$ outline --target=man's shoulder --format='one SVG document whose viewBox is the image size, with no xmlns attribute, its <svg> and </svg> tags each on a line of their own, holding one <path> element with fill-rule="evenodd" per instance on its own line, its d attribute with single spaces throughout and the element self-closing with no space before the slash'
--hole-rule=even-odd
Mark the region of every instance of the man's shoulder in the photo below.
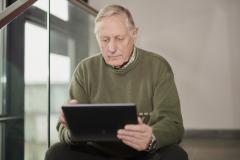
<svg viewBox="0 0 240 160">
<path fill-rule="evenodd" d="M 87 70 L 95 66 L 97 65 L 95 64 L 99 64 L 102 58 L 102 57 L 101 53 L 97 53 L 97 54 L 90 56 L 81 60 L 78 64 L 76 68 L 76 70 Z"/>
<path fill-rule="evenodd" d="M 169 66 L 169 64 L 167 60 L 160 54 L 150 51 L 145 50 L 140 48 L 137 48 L 138 53 L 139 51 L 140 56 L 142 56 L 145 61 L 150 61 L 152 63 L 156 63 L 165 65 Z"/>
<path fill-rule="evenodd" d="M 93 63 L 102 59 L 102 56 L 100 52 L 96 54 L 88 57 L 81 60 L 80 63 L 84 64 Z"/>
</svg>

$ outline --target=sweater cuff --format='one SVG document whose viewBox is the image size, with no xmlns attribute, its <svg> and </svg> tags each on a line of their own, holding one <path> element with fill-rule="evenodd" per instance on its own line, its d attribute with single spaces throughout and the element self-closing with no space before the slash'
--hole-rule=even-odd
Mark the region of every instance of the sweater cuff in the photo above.
<svg viewBox="0 0 240 160">
<path fill-rule="evenodd" d="M 65 128 L 63 124 L 60 123 L 58 127 L 59 138 L 61 142 L 64 142 L 68 144 L 72 144 L 72 142 L 70 138 L 70 134 L 68 129 Z"/>
</svg>

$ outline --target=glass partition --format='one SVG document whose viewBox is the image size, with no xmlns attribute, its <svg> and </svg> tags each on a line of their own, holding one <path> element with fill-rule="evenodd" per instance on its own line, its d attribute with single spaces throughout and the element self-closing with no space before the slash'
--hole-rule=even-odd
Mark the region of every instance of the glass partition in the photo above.
<svg viewBox="0 0 240 160">
<path fill-rule="evenodd" d="M 99 52 L 98 46 L 94 34 L 94 16 L 79 6 L 67 0 L 39 0 L 5 27 L 0 29 L 0 160 L 42 160 L 48 147 L 48 144 L 52 144 L 58 141 L 56 126 L 61 107 L 68 99 L 68 87 L 73 71 L 80 60 L 96 53 Z M 0 12 L 3 6 L 12 4 L 17 0 L 4 0 L 0 2 Z M 51 4 L 50 13 L 50 31 L 47 26 L 48 21 L 47 18 L 49 3 Z"/>
<path fill-rule="evenodd" d="M 2 30 L 0 30 L 0 116 L 2 113 L 2 78 L 3 80 L 2 76 L 2 72 L 3 60 L 3 37 Z M 3 132 L 2 128 L 2 124 L 0 122 L 0 156 L 1 154 L 0 159 L 1 160 L 2 158 L 3 152 L 2 154 L 3 143 L 2 136 L 3 138 L 2 132 Z M 0 1 L 0 13 L 3 9 L 3 3 L 4 2 Z"/>
<path fill-rule="evenodd" d="M 2 108 L 3 110 L 2 105 L 2 75 L 3 59 L 3 37 L 2 30 L 0 30 L 0 116 L 2 113 Z M 2 123 L 0 123 L 0 153 L 1 157 L 0 155 L 0 160 L 2 160 L 3 154 L 3 136 Z M 3 1 L 0 1 L 0 13 L 3 9 Z"/>
<path fill-rule="evenodd" d="M 24 60 L 25 66 L 24 72 L 25 86 L 25 99 L 24 97 L 25 106 L 24 111 L 25 109 L 25 160 L 40 160 L 44 159 L 45 151 L 47 147 L 48 131 L 48 119 L 47 115 L 48 109 L 48 40 L 48 32 L 46 27 L 35 24 L 29 21 L 26 21 L 24 26 L 25 30 L 25 56 Z"/>
<path fill-rule="evenodd" d="M 56 128 L 57 123 L 60 110 L 62 105 L 68 101 L 69 97 L 68 92 L 68 88 L 71 76 L 76 66 L 80 60 L 89 56 L 95 54 L 99 51 L 98 47 L 94 33 L 94 22 L 95 16 L 82 9 L 78 6 L 66 0 L 62 0 L 57 3 L 60 3 L 59 7 L 66 8 L 62 11 L 62 15 L 68 15 L 68 17 L 64 18 L 55 14 L 55 10 L 57 10 L 56 5 L 50 5 L 50 13 L 55 16 L 50 19 L 50 83 L 50 97 L 51 121 L 50 126 L 51 136 L 51 144 L 55 143 L 58 139 Z"/>
<path fill-rule="evenodd" d="M 49 59 L 48 42 L 47 17 L 47 13 L 36 6 L 32 6 L 25 11 L 10 23 L 2 28 L 0 31 L 0 108 L 0 160 L 42 160 L 48 147 L 48 70 L 49 68 L 48 63 Z M 5 0 L 7 6 L 15 2 L 17 0 Z M 48 7 L 48 0 L 37 0 L 45 3 L 43 4 Z"/>
<path fill-rule="evenodd" d="M 2 114 L 3 110 L 2 103 L 3 105 L 3 86 L 4 80 L 3 69 L 4 55 L 3 57 L 4 51 L 3 53 L 4 49 L 3 36 L 3 31 L 1 28 L 0 33 L 0 115 Z M 3 132 L 4 134 L 3 129 L 3 125 L 4 124 L 0 123 L 0 160 L 2 159 L 3 155 L 4 152 L 2 148 L 4 147 L 3 142 L 4 139 L 2 138 L 4 137 Z M 1 1 L 0 2 L 0 12 L 4 9 L 4 5 L 3 3 L 5 2 Z"/>
<path fill-rule="evenodd" d="M 3 50 L 4 52 L 3 45 L 3 31 L 1 28 L 0 33 L 0 106 L 2 106 L 2 89 L 3 73 L 2 74 L 3 67 Z M 3 9 L 3 1 L 0 1 L 0 13 Z M 2 107 L 0 107 L 0 115 L 2 112 Z M 1 128 L 0 130 L 0 143 L 1 141 Z M 1 150 L 0 152 L 1 154 Z"/>
</svg>

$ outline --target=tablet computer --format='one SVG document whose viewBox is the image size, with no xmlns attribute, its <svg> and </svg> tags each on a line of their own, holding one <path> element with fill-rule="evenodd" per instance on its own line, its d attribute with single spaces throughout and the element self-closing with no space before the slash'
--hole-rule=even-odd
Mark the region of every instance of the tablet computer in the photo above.
<svg viewBox="0 0 240 160">
<path fill-rule="evenodd" d="M 117 131 L 123 128 L 127 124 L 138 124 L 137 118 L 136 105 L 131 103 L 124 103 L 122 104 L 70 104 L 62 106 L 62 110 L 64 114 L 70 134 L 71 141 L 81 142 L 82 141 L 118 141 L 117 135 Z"/>
</svg>

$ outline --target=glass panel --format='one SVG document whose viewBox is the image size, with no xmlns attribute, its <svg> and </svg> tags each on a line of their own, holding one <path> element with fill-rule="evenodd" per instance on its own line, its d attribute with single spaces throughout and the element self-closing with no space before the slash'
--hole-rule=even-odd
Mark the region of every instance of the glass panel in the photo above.
<svg viewBox="0 0 240 160">
<path fill-rule="evenodd" d="M 2 63 L 2 58 L 3 54 L 2 56 L 3 50 L 3 43 L 2 34 L 2 30 L 0 30 L 0 115 L 2 112 L 2 67 L 3 61 Z M 2 6 L 2 1 L 0 1 L 0 14 L 2 10 L 3 9 Z M 1 141 L 1 129 L 0 131 L 0 143 Z M 1 154 L 1 149 L 0 152 Z"/>
<path fill-rule="evenodd" d="M 55 143 L 58 139 L 56 128 L 56 126 L 58 119 L 59 113 L 63 104 L 66 103 L 69 98 L 68 93 L 68 87 L 71 76 L 76 66 L 80 60 L 96 53 L 99 52 L 98 46 L 95 38 L 94 31 L 94 19 L 95 17 L 87 13 L 77 6 L 66 0 L 65 1 L 69 9 L 64 11 L 68 13 L 69 17 L 68 21 L 63 21 L 60 19 L 56 18 L 50 22 L 51 29 L 50 34 L 50 48 L 51 52 L 50 65 L 51 70 L 50 75 L 50 97 L 51 121 L 50 126 L 51 136 L 51 144 Z M 54 11 L 53 5 L 50 5 L 50 14 Z"/>
<path fill-rule="evenodd" d="M 40 160 L 44 159 L 45 153 L 48 147 L 48 120 L 47 116 L 48 110 L 48 62 L 49 58 L 48 47 L 48 32 L 45 26 L 47 25 L 46 13 L 39 9 L 32 7 L 30 7 L 27 12 L 23 13 L 2 29 L 0 31 L 0 114 L 4 112 L 4 116 L 9 119 L 5 121 L 0 120 L 0 160 Z M 46 6 L 48 6 L 48 1 L 44 0 Z M 3 40 L 3 30 L 5 31 Z M 0 3 L 0 11 L 2 5 Z"/>
<path fill-rule="evenodd" d="M 3 88 L 5 87 L 3 87 L 5 80 L 4 71 L 3 73 L 4 63 L 5 60 L 3 59 L 5 58 L 4 53 L 4 35 L 5 29 L 1 28 L 3 29 L 0 29 L 0 115 L 2 114 L 3 110 L 3 105 L 2 107 L 3 101 Z M 4 2 L 6 1 L 2 0 L 0 2 L 0 13 L 3 9 L 4 11 L 5 6 L 4 8 Z M 0 133 L 1 134 L 1 131 Z M 1 136 L 0 137 L 1 139 Z"/>
<path fill-rule="evenodd" d="M 65 0 L 50 0 L 50 5 L 52 6 L 51 9 L 51 14 L 65 21 L 68 21 L 69 18 L 68 11 L 67 1 Z M 45 4 L 49 1 L 47 0 L 40 0 L 38 1 L 33 5 L 41 9 L 46 12 L 47 12 L 48 8 L 47 4 L 46 6 Z"/>
<path fill-rule="evenodd" d="M 1 157 L 0 155 L 0 160 L 2 160 L 3 153 L 2 149 L 3 151 L 3 140 L 2 142 L 3 138 L 2 140 L 3 135 L 2 132 L 3 134 L 2 126 L 0 122 L 0 153 Z"/>
<path fill-rule="evenodd" d="M 11 120 L 3 122 L 0 122 L 0 128 L 3 132 L 2 133 L 2 146 L 1 150 L 2 154 L 0 155 L 0 159 L 3 160 L 14 160 L 18 159 L 19 160 L 23 160 L 23 149 L 24 151 L 23 145 L 23 141 L 22 137 L 23 133 L 21 127 L 23 122 L 23 118 L 18 118 L 20 119 Z M 16 133 L 18 133 L 18 134 L 16 137 Z M 13 144 L 15 145 L 12 145 Z"/>
<path fill-rule="evenodd" d="M 32 23 L 26 21 L 25 26 L 25 71 L 24 69 L 25 75 L 24 74 L 25 82 L 25 142 L 25 160 L 40 160 L 44 159 L 45 152 L 47 147 L 47 133 L 48 126 L 47 122 L 48 96 L 48 86 L 47 88 L 48 80 L 48 34 L 47 29 Z"/>
<path fill-rule="evenodd" d="M 0 29 L 0 116 L 2 113 L 3 107 L 2 103 L 3 104 L 2 94 L 3 90 L 3 72 L 2 74 L 3 68 L 3 50 L 4 52 L 3 43 L 3 29 Z M 3 154 L 4 150 L 3 152 L 3 137 L 2 139 L 3 135 L 3 131 L 1 123 L 0 124 L 0 160 L 2 160 L 4 155 Z M 0 13 L 3 9 L 3 1 L 0 1 Z"/>
<path fill-rule="evenodd" d="M 0 30 L 0 116 L 2 113 L 2 96 L 3 86 L 2 88 L 3 82 L 4 80 L 2 71 L 3 69 L 3 30 Z"/>
</svg>

